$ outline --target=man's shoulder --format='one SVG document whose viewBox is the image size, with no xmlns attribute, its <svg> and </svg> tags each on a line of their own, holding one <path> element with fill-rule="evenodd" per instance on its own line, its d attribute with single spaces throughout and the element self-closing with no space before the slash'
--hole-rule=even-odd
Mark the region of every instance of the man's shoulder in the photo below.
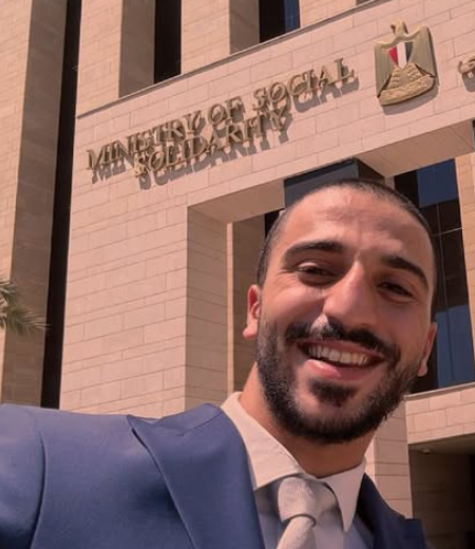
<svg viewBox="0 0 475 549">
<path fill-rule="evenodd" d="M 142 425 L 153 424 L 152 430 L 157 437 L 157 445 L 164 448 L 172 442 L 166 435 L 172 431 L 185 431 L 204 424 L 219 413 L 219 409 L 206 407 L 160 420 L 122 415 L 99 415 L 69 412 L 25 406 L 5 404 L 0 407 L 0 547 L 29 548 L 34 535 L 48 540 L 47 544 L 38 543 L 38 547 L 54 547 L 81 546 L 81 540 L 97 538 L 101 547 L 111 546 L 132 547 L 134 540 L 141 539 L 138 545 L 146 547 L 152 533 L 155 540 L 160 533 L 160 525 L 155 518 L 162 512 L 176 525 L 178 521 L 173 513 L 166 481 L 161 469 L 157 468 L 150 449 L 144 445 L 134 431 L 134 421 Z M 144 531 L 137 522 L 137 516 L 146 524 L 158 524 Z M 182 464 L 188 456 L 181 456 Z M 186 439 L 182 436 L 175 439 Z"/>
<path fill-rule="evenodd" d="M 19 422 L 23 424 L 28 424 L 41 431 L 46 430 L 46 431 L 53 430 L 57 433 L 63 430 L 67 431 L 74 428 L 97 429 L 116 427 L 124 423 L 127 417 L 123 415 L 113 415 L 91 414 L 72 412 L 26 405 L 8 404 L 2 404 L 0 407 L 0 423 L 15 427 Z"/>
<path fill-rule="evenodd" d="M 214 405 L 206 403 L 192 409 L 176 414 L 164 417 L 158 420 L 143 418 L 141 419 L 151 424 L 155 423 L 160 427 L 166 430 L 178 432 L 185 432 L 199 428 L 219 417 L 227 417 L 220 408 Z"/>
<path fill-rule="evenodd" d="M 21 431 L 17 426 L 21 425 L 29 425 L 33 430 L 37 430 L 42 433 L 53 433 L 56 437 L 61 434 L 73 433 L 75 436 L 82 431 L 90 437 L 101 435 L 104 431 L 111 432 L 124 430 L 131 431 L 131 420 L 144 422 L 151 424 L 168 431 L 184 432 L 197 428 L 222 414 L 221 409 L 211 404 L 205 404 L 191 410 L 160 418 L 140 417 L 127 414 L 94 414 L 43 408 L 34 406 L 11 404 L 1 404 L 0 409 L 0 423 L 4 426 L 9 426 L 13 429 Z"/>
</svg>

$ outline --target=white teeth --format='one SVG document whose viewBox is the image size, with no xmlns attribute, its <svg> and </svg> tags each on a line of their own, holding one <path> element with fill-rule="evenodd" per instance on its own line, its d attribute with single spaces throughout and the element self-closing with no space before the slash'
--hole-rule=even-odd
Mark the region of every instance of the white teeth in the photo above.
<svg viewBox="0 0 475 549">
<path fill-rule="evenodd" d="M 340 362 L 349 364 L 350 363 L 352 362 L 351 358 L 351 354 L 347 352 L 343 352 L 341 355 L 340 360 Z"/>
<path fill-rule="evenodd" d="M 341 353 L 339 351 L 332 349 L 328 358 L 332 361 L 336 362 L 340 362 Z"/>
<path fill-rule="evenodd" d="M 308 354 L 315 359 L 329 359 L 330 361 L 345 364 L 356 365 L 361 366 L 369 362 L 369 358 L 367 355 L 360 353 L 341 352 L 335 349 L 321 345 L 313 345 L 308 348 Z"/>
<path fill-rule="evenodd" d="M 329 357 L 331 353 L 331 349 L 327 347 L 319 347 L 320 351 L 318 355 L 316 356 L 323 358 L 329 358 Z"/>
</svg>

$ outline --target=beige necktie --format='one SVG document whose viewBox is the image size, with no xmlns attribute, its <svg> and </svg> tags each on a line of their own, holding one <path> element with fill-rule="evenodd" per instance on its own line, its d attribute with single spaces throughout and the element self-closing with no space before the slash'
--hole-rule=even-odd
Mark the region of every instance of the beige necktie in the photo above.
<svg viewBox="0 0 475 549">
<path fill-rule="evenodd" d="M 299 476 L 288 476 L 273 486 L 278 512 L 285 529 L 278 545 L 278 549 L 315 549 L 315 535 L 313 528 L 323 512 L 328 511 L 337 505 L 336 499 L 332 491 L 323 483 L 310 483 Z"/>
</svg>

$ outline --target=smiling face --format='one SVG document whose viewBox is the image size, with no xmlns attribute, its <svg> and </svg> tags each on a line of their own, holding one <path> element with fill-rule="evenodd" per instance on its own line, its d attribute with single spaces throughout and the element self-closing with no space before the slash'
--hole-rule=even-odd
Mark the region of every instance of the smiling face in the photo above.
<svg viewBox="0 0 475 549">
<path fill-rule="evenodd" d="M 422 227 L 411 215 L 389 199 L 359 189 L 332 187 L 309 196 L 296 207 L 285 221 L 272 250 L 266 278 L 262 288 L 251 286 L 248 302 L 248 322 L 244 334 L 247 339 L 257 338 L 257 362 L 259 390 L 270 413 L 284 429 L 296 436 L 327 443 L 351 441 L 375 429 L 384 418 L 395 409 L 417 376 L 425 374 L 436 330 L 430 319 L 431 300 L 435 283 L 434 260 L 429 238 Z"/>
</svg>

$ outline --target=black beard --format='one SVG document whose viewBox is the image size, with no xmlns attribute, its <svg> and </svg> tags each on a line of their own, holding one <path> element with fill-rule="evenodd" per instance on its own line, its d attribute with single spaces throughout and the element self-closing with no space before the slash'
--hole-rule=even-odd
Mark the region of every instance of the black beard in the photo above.
<svg viewBox="0 0 475 549">
<path fill-rule="evenodd" d="M 375 350 L 385 358 L 387 372 L 379 384 L 368 396 L 356 413 L 339 414 L 333 418 L 321 418 L 304 414 L 299 407 L 295 394 L 295 373 L 285 361 L 283 351 L 279 350 L 277 328 L 261 319 L 257 340 L 257 360 L 258 374 L 265 398 L 273 415 L 281 426 L 292 435 L 322 444 L 348 443 L 373 431 L 399 406 L 405 394 L 409 392 L 417 378 L 420 360 L 414 360 L 402 365 L 400 361 L 401 354 L 398 347 L 386 344 L 368 330 L 356 330 L 348 332 L 338 323 L 332 322 L 316 329 L 306 324 L 296 323 L 289 326 L 285 335 L 285 346 L 299 339 L 330 340 L 342 340 L 356 343 L 367 349 Z M 353 387 L 344 386 L 330 381 L 313 380 L 310 390 L 317 400 L 341 408 L 356 394 L 357 390 Z"/>
</svg>

